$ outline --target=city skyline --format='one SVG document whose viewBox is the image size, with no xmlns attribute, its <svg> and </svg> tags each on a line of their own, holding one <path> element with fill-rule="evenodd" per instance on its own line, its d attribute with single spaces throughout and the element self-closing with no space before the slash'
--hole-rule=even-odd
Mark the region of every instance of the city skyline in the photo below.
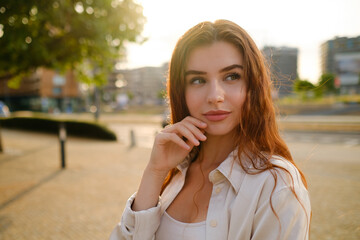
<svg viewBox="0 0 360 240">
<path fill-rule="evenodd" d="M 245 29 L 252 37 L 261 50 L 265 45 L 279 47 L 283 46 L 299 48 L 298 71 L 300 79 L 307 79 L 312 82 L 317 82 L 320 75 L 320 44 L 337 36 L 354 37 L 360 35 L 360 17 L 358 13 L 360 6 L 360 1 L 354 0 L 321 0 L 313 1 L 309 0 L 297 1 L 276 0 L 270 1 L 257 0 L 251 1 L 233 1 L 229 0 L 217 1 L 207 1 L 203 0 L 193 1 L 188 0 L 178 1 L 155 0 L 151 1 L 137 0 L 143 7 L 147 22 L 144 28 L 143 35 L 149 39 L 141 45 L 135 44 L 127 44 L 127 60 L 116 67 L 128 69 L 149 66 L 160 66 L 170 60 L 171 54 L 178 38 L 188 29 L 198 23 L 206 20 L 213 21 L 217 19 L 227 19 L 235 22 Z"/>
</svg>

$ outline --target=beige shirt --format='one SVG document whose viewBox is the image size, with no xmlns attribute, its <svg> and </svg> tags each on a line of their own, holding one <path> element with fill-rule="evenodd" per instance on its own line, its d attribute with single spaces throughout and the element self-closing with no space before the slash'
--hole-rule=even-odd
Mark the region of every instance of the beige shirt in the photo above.
<svg viewBox="0 0 360 240">
<path fill-rule="evenodd" d="M 238 163 L 236 151 L 234 151 L 215 169 L 209 174 L 209 178 L 213 185 L 206 221 L 206 240 L 247 240 L 282 239 L 301 240 L 308 239 L 311 210 L 309 195 L 301 180 L 298 170 L 289 162 L 278 156 L 273 156 L 271 160 L 273 164 L 280 166 L 288 170 L 293 178 L 293 183 L 289 176 L 281 169 L 276 169 L 277 184 L 274 190 L 274 178 L 269 170 L 258 174 L 247 174 Z M 183 187 L 187 170 L 189 165 L 189 161 L 185 161 L 177 167 L 180 171 L 172 180 L 159 199 L 157 206 L 143 211 L 132 211 L 131 206 L 136 194 L 130 197 L 125 207 L 121 221 L 115 228 L 110 236 L 110 240 L 130 239 L 137 240 L 156 240 L 156 233 L 161 221 L 162 215 Z M 289 186 L 293 185 L 298 198 L 298 201 Z M 272 204 L 277 216 L 273 213 L 270 203 L 270 195 Z M 251 172 L 256 170 L 248 168 Z M 171 239 L 171 231 L 168 238 Z"/>
</svg>

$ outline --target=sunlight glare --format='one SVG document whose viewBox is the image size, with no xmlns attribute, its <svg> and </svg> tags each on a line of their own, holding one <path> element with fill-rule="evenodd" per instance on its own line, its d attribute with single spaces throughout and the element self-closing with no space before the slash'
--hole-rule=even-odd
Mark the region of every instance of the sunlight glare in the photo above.
<svg viewBox="0 0 360 240">
<path fill-rule="evenodd" d="M 202 21 L 213 21 L 217 19 L 227 19 L 235 22 L 245 29 L 252 37 L 260 49 L 267 45 L 279 47 L 283 46 L 299 48 L 298 69 L 300 77 L 308 79 L 313 82 L 317 80 L 320 73 L 320 45 L 324 42 L 337 36 L 346 36 L 353 37 L 360 34 L 360 29 L 355 27 L 360 25 L 360 16 L 357 12 L 360 7 L 360 1 L 356 0 L 319 0 L 315 1 L 311 0 L 294 1 L 282 0 L 269 1 L 265 0 L 241 1 L 221 0 L 223 1 L 201 0 L 194 1 L 190 0 L 175 1 L 161 0 L 135 0 L 143 6 L 143 12 L 147 20 L 144 27 L 143 36 L 150 39 L 140 46 L 135 44 L 127 44 L 127 61 L 124 65 L 128 68 L 133 68 L 145 66 L 159 66 L 168 61 L 178 38 L 189 28 Z"/>
</svg>

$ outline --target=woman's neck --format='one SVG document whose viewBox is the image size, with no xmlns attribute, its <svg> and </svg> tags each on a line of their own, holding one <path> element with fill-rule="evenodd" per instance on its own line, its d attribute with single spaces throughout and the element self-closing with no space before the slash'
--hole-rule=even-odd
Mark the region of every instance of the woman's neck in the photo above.
<svg viewBox="0 0 360 240">
<path fill-rule="evenodd" d="M 230 134 L 219 136 L 207 135 L 207 140 L 202 143 L 200 156 L 199 162 L 203 169 L 213 169 L 220 165 L 226 158 L 234 149 L 236 145 L 235 144 L 236 140 L 233 133 L 228 133 Z"/>
</svg>

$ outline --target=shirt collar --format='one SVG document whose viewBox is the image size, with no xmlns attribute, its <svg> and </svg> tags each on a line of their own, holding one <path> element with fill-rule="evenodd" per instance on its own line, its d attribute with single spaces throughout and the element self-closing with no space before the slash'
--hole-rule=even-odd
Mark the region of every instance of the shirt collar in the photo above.
<svg viewBox="0 0 360 240">
<path fill-rule="evenodd" d="M 238 193 L 244 177 L 245 173 L 239 163 L 238 153 L 237 149 L 233 150 L 228 156 L 217 168 L 210 172 L 209 179 L 214 185 L 225 180 L 229 182 L 236 193 Z M 185 175 L 188 168 L 190 164 L 190 158 L 188 157 L 176 167 L 183 175 Z"/>
<path fill-rule="evenodd" d="M 225 160 L 215 169 L 211 172 L 210 171 L 209 177 L 210 181 L 214 184 L 216 184 L 226 179 L 231 185 L 233 189 L 236 193 L 237 194 L 241 186 L 245 173 L 239 163 L 238 152 L 236 148 L 235 150 L 231 152 Z"/>
</svg>

